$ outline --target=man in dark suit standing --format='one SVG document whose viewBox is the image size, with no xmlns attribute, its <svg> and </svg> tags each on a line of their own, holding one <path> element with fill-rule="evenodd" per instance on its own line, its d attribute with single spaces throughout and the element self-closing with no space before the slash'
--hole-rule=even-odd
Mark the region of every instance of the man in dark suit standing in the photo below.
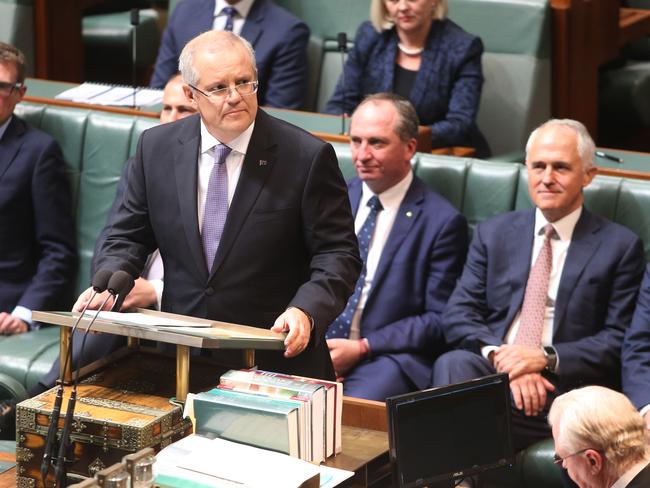
<svg viewBox="0 0 650 488">
<path fill-rule="evenodd" d="M 158 247 L 166 270 L 161 309 L 167 311 L 287 332 L 285 352 L 261 351 L 256 355 L 261 368 L 325 378 L 335 378 L 324 337 L 327 326 L 342 311 L 357 278 L 361 265 L 345 186 L 332 146 L 298 128 L 259 111 L 255 94 L 257 86 L 254 52 L 246 41 L 230 32 L 208 31 L 187 44 L 180 59 L 186 94 L 200 114 L 147 130 L 141 136 L 122 205 L 101 250 L 98 267 L 129 272 L 134 277 L 140 274 L 148 254 Z M 84 292 L 75 306 L 82 307 L 89 294 Z"/>
<path fill-rule="evenodd" d="M 443 316 L 446 338 L 456 350 L 442 355 L 434 364 L 433 383 L 438 386 L 500 372 L 509 373 L 513 405 L 513 428 L 515 447 L 520 449 L 550 434 L 544 418 L 554 395 L 585 384 L 600 384 L 615 387 L 620 383 L 620 351 L 624 332 L 631 320 L 644 262 L 643 248 L 640 239 L 628 229 L 597 216 L 583 208 L 583 189 L 591 182 L 596 172 L 592 164 L 594 143 L 582 124 L 569 120 L 550 120 L 531 133 L 527 146 L 528 191 L 536 209 L 503 214 L 481 224 L 476 229 L 462 276 L 448 303 Z"/>
<path fill-rule="evenodd" d="M 0 43 L 0 334 L 15 334 L 25 332 L 33 326 L 32 311 L 68 308 L 71 297 L 71 287 L 76 266 L 76 251 L 74 225 L 71 210 L 70 191 L 65 173 L 65 167 L 59 145 L 48 135 L 31 127 L 12 113 L 24 96 L 25 62 L 23 54 L 11 45 Z"/>
<path fill-rule="evenodd" d="M 429 190 L 421 180 L 413 175 L 410 161 L 416 151 L 418 118 L 413 106 L 405 99 L 395 94 L 381 93 L 367 97 L 357 108 L 352 116 L 350 132 L 352 157 L 359 176 L 348 185 L 364 266 L 355 291 L 342 315 L 331 324 L 327 335 L 330 352 L 338 376 L 343 378 L 345 395 L 383 401 L 389 396 L 425 388 L 429 385 L 431 366 L 444 340 L 440 319 L 445 304 L 461 273 L 467 249 L 467 225 L 463 216 L 441 196 Z"/>
<path fill-rule="evenodd" d="M 555 446 L 555 462 L 563 467 L 579 488 L 645 488 L 650 486 L 650 450 L 645 423 L 630 401 L 621 393 L 598 386 L 589 386 L 573 390 L 558 397 L 551 407 L 549 415 Z"/>
<path fill-rule="evenodd" d="M 307 80 L 307 46 L 309 38 L 309 29 L 303 22 L 284 9 L 274 4 L 272 0 L 182 0 L 171 14 L 168 24 L 163 35 L 151 82 L 152 87 L 162 88 L 165 84 L 178 69 L 178 62 L 181 51 L 187 43 L 196 36 L 211 29 L 232 31 L 247 40 L 255 49 L 259 85 L 258 100 L 261 105 L 283 108 L 301 108 L 306 90 Z"/>
</svg>

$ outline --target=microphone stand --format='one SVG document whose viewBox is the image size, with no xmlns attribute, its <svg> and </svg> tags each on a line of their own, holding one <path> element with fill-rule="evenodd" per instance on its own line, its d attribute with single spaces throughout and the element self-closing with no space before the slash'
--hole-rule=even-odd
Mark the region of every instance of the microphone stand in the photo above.
<svg viewBox="0 0 650 488">
<path fill-rule="evenodd" d="M 67 452 L 71 446 L 69 442 L 69 438 L 71 426 L 73 419 L 76 401 L 79 376 L 79 368 L 77 368 L 72 390 L 68 401 L 65 420 L 60 440 L 56 464 L 55 473 L 56 487 L 62 487 L 66 486 L 66 473 L 67 475 L 66 463 L 74 463 L 74 450 L 70 453 Z M 83 347 L 87 333 L 110 298 L 114 298 L 116 294 L 109 291 L 109 294 L 100 306 L 87 326 L 82 344 L 81 357 L 83 357 Z M 60 390 L 62 395 L 63 386 L 62 384 Z M 57 391 L 57 400 L 59 395 Z M 50 424 L 50 429 L 52 428 L 52 424 Z"/>
<path fill-rule="evenodd" d="M 75 332 L 88 307 L 98 293 L 103 292 L 106 287 L 106 279 L 111 273 L 101 269 L 93 278 L 93 292 L 90 299 L 83 308 L 73 326 L 70 337 L 70 342 L 64 363 L 58 389 L 56 395 L 46 439 L 43 458 L 41 463 L 40 472 L 42 483 L 45 487 L 47 475 L 48 474 L 54 446 L 56 439 L 56 434 L 61 407 L 64 388 L 63 382 L 71 360 L 73 345 L 73 340 Z"/>
<path fill-rule="evenodd" d="M 135 110 L 137 107 L 136 103 L 137 81 L 136 63 L 137 57 L 137 28 L 139 24 L 139 9 L 135 8 L 131 10 L 131 17 L 130 22 L 133 27 L 132 48 L 132 74 L 133 96 L 133 101 L 132 105 Z"/>
<path fill-rule="evenodd" d="M 341 128 L 341 135 L 346 135 L 345 124 L 345 120 L 346 116 L 345 112 L 346 94 L 345 64 L 345 56 L 347 52 L 347 36 L 345 32 L 340 32 L 337 36 L 338 48 L 341 54 L 341 58 L 342 70 L 341 74 L 342 94 Z"/>
</svg>

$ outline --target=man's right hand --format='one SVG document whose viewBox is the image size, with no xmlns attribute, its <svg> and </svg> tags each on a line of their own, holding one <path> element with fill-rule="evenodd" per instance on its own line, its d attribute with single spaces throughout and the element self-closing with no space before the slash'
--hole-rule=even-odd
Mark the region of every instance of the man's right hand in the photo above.
<svg viewBox="0 0 650 488">
<path fill-rule="evenodd" d="M 517 409 L 523 410 L 526 416 L 536 416 L 542 411 L 546 403 L 547 393 L 555 390 L 555 386 L 539 373 L 530 373 L 519 376 L 515 379 L 510 381 L 510 389 Z"/>
<path fill-rule="evenodd" d="M 88 303 L 88 310 L 97 310 L 107 297 L 109 294 L 108 290 L 96 295 L 90 303 L 93 292 L 93 288 L 89 287 L 79 296 L 72 309 L 75 312 L 81 312 Z M 113 300 L 111 297 L 108 301 L 102 310 L 110 310 L 113 304 Z"/>
</svg>

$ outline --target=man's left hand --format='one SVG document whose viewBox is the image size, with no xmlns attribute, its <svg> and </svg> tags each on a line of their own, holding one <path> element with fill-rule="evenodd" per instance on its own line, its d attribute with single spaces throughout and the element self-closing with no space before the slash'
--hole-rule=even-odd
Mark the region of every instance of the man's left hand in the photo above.
<svg viewBox="0 0 650 488">
<path fill-rule="evenodd" d="M 10 314 L 5 312 L 0 312 L 0 334 L 7 335 L 11 335 L 23 333 L 28 330 L 28 325 L 24 321 L 19 318 L 15 317 Z"/>
<path fill-rule="evenodd" d="M 363 349 L 360 347 L 359 340 L 354 340 L 338 338 L 336 339 L 328 339 L 327 343 L 334 368 L 337 378 L 344 378 L 350 370 L 352 370 L 363 358 Z"/>
<path fill-rule="evenodd" d="M 523 375 L 531 373 L 538 373 L 544 370 L 547 365 L 547 361 L 541 348 L 510 344 L 506 344 L 501 346 L 495 351 L 493 360 L 495 369 L 499 372 L 508 373 L 511 381 Z"/>
<path fill-rule="evenodd" d="M 282 314 L 277 318 L 271 330 L 275 332 L 289 332 L 284 342 L 285 350 L 284 356 L 288 358 L 297 356 L 305 350 L 309 342 L 311 331 L 311 320 L 303 311 L 295 307 L 290 307 Z"/>
</svg>

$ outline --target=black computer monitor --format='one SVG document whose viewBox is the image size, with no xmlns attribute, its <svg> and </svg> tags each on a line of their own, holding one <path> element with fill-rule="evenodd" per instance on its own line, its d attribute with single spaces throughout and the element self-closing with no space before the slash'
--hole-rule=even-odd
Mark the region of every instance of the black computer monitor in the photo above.
<svg viewBox="0 0 650 488">
<path fill-rule="evenodd" d="M 390 457 L 392 466 L 394 486 L 401 488 L 421 487 L 471 476 L 492 468 L 511 464 L 514 456 L 511 434 L 509 382 L 507 374 L 498 374 L 462 383 L 391 397 L 386 400 L 389 424 Z"/>
</svg>

